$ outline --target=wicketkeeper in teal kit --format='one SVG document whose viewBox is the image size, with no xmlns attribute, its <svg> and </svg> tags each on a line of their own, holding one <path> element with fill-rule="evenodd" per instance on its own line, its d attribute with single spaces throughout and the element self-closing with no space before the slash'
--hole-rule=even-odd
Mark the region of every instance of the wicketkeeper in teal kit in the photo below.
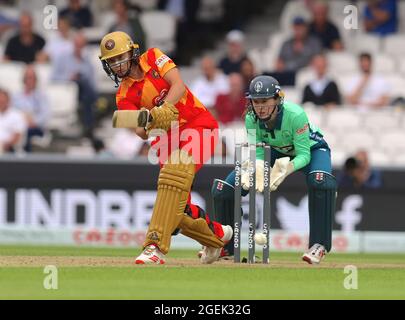
<svg viewBox="0 0 405 320">
<path fill-rule="evenodd" d="M 332 241 L 332 225 L 335 208 L 337 186 L 335 178 L 332 174 L 331 157 L 331 151 L 320 130 L 311 124 L 303 108 L 296 104 L 284 100 L 284 95 L 278 82 L 275 78 L 268 76 L 258 76 L 251 81 L 247 98 L 249 102 L 245 120 L 245 125 L 248 132 L 248 142 L 253 144 L 264 143 L 271 145 L 271 157 L 270 191 L 275 192 L 283 181 L 292 173 L 299 171 L 305 174 L 309 198 L 309 250 L 303 254 L 302 259 L 311 264 L 319 264 L 327 252 L 331 251 Z M 217 179 L 213 183 L 212 191 L 214 210 L 214 218 L 223 224 L 233 225 L 234 193 L 235 173 L 233 170 L 224 181 Z M 263 179 L 264 161 L 264 148 L 258 148 L 256 162 L 256 191 L 263 192 L 264 187 Z M 242 173 L 241 180 L 243 197 L 248 194 L 249 185 L 248 160 L 242 164 Z M 224 255 L 233 255 L 233 242 L 225 246 Z"/>
</svg>

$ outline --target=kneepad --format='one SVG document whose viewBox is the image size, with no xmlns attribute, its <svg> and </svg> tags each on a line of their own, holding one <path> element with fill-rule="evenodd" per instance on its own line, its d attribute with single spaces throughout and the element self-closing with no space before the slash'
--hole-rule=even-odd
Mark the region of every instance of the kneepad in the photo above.
<svg viewBox="0 0 405 320">
<path fill-rule="evenodd" d="M 319 171 L 313 171 L 307 177 L 309 210 L 310 232 L 309 246 L 311 247 L 313 244 L 318 243 L 324 245 L 327 251 L 331 251 L 332 241 L 332 231 L 333 219 L 335 211 L 336 202 L 337 186 L 335 177 L 330 173 Z"/>
</svg>

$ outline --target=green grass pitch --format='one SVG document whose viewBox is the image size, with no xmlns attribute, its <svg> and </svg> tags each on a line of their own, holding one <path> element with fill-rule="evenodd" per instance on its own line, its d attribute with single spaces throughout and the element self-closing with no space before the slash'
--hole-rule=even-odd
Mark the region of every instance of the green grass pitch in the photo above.
<svg viewBox="0 0 405 320">
<path fill-rule="evenodd" d="M 168 263 L 163 266 L 136 266 L 132 264 L 133 259 L 140 251 L 135 249 L 48 247 L 0 246 L 0 299 L 193 299 L 405 299 L 405 255 L 347 254 L 330 254 L 320 266 L 310 266 L 301 261 L 299 253 L 271 253 L 271 262 L 269 266 L 257 265 L 235 265 L 230 262 L 222 262 L 207 266 L 200 265 L 195 251 L 173 250 L 168 257 Z M 46 290 L 43 285 L 46 275 L 43 268 L 47 265 L 55 265 L 58 269 L 58 290 Z M 347 290 L 344 286 L 345 275 L 344 270 L 345 265 L 355 265 L 358 269 L 358 289 Z"/>
</svg>

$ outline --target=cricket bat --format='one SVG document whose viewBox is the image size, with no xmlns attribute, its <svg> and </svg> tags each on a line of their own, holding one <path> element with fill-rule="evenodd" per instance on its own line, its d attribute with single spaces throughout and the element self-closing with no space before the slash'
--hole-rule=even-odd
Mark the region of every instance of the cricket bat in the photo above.
<svg viewBox="0 0 405 320">
<path fill-rule="evenodd" d="M 115 111 L 112 120 L 113 128 L 128 128 L 132 129 L 140 127 L 146 127 L 151 120 L 151 117 L 148 109 L 144 109 L 142 110 L 119 110 Z"/>
</svg>

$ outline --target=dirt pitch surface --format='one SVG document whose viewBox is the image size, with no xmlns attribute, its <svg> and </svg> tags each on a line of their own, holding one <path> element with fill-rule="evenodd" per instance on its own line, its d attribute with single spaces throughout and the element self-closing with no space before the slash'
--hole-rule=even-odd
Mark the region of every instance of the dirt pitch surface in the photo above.
<svg viewBox="0 0 405 320">
<path fill-rule="evenodd" d="M 122 257 L 93 257 L 77 256 L 73 257 L 65 256 L 0 256 L 0 267 L 42 267 L 46 265 L 54 265 L 60 267 L 128 267 L 135 266 L 133 262 L 134 258 Z M 252 265 L 244 263 L 234 265 L 233 261 L 227 260 L 218 261 L 212 265 L 204 265 L 200 263 L 198 258 L 192 259 L 169 258 L 164 266 L 150 265 L 146 266 L 138 265 L 137 268 L 164 267 L 207 267 L 242 268 L 310 268 L 341 269 L 348 265 L 345 263 L 341 263 L 324 261 L 319 265 L 309 265 L 298 259 L 294 262 L 271 260 L 269 265 L 258 263 Z M 382 269 L 389 269 L 396 268 L 405 269 L 405 263 L 360 263 L 356 262 L 356 267 L 360 268 L 369 269 L 377 268 Z"/>
</svg>

